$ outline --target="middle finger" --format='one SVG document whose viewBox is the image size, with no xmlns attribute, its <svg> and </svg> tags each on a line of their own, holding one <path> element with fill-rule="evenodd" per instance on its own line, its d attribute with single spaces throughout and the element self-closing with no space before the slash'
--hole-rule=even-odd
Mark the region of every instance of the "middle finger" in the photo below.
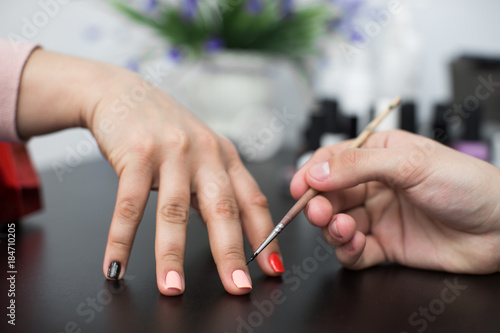
<svg viewBox="0 0 500 333">
<path fill-rule="evenodd" d="M 201 166 L 197 172 L 195 183 L 197 190 L 197 197 L 202 217 L 206 221 L 211 249 L 220 277 L 225 289 L 231 294 L 240 295 L 248 293 L 252 287 L 249 273 L 246 265 L 243 246 L 242 228 L 239 216 L 239 210 L 229 177 L 221 161 L 216 159 Z"/>
</svg>

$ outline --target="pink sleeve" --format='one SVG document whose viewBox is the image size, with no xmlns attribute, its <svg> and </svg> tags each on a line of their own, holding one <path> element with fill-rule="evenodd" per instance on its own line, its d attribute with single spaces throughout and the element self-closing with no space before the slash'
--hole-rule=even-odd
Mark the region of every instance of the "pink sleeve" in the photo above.
<svg viewBox="0 0 500 333">
<path fill-rule="evenodd" d="M 21 75 L 26 61 L 30 54 L 37 46 L 34 44 L 29 44 L 0 39 L 0 141 L 20 142 L 21 140 L 18 136 L 16 126 L 16 116 L 18 92 L 20 83 Z"/>
</svg>

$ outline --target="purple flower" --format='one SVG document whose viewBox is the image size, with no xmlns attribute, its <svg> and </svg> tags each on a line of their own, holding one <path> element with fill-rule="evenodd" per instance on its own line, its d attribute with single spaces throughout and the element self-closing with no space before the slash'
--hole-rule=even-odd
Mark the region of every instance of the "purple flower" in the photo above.
<svg viewBox="0 0 500 333">
<path fill-rule="evenodd" d="M 183 7 L 182 9 L 183 17 L 188 20 L 192 20 L 194 19 L 197 12 L 197 0 L 187 0 L 183 1 Z"/>
<path fill-rule="evenodd" d="M 333 4 L 334 3 L 341 8 L 344 13 L 344 15 L 346 15 L 352 18 L 352 16 L 356 15 L 361 8 L 364 4 L 366 0 L 332 0 Z"/>
<path fill-rule="evenodd" d="M 88 41 L 91 42 L 95 42 L 99 41 L 102 37 L 102 32 L 99 26 L 93 25 L 89 25 L 84 29 L 83 34 L 83 38 Z"/>
<path fill-rule="evenodd" d="M 366 40 L 365 39 L 364 35 L 357 30 L 358 29 L 352 28 L 350 35 L 351 42 L 352 41 L 358 43 L 362 43 Z"/>
<path fill-rule="evenodd" d="M 147 0 L 145 5 L 145 9 L 147 12 L 151 12 L 153 11 L 157 8 L 158 4 L 158 0 Z"/>
<path fill-rule="evenodd" d="M 213 37 L 206 41 L 204 47 L 205 51 L 210 54 L 222 50 L 225 46 L 225 44 L 223 40 L 219 37 Z"/>
<path fill-rule="evenodd" d="M 355 22 L 356 18 L 364 5 L 365 5 L 365 0 L 331 0 L 340 9 L 341 13 L 341 17 L 333 22 L 331 23 L 330 27 L 348 36 L 349 39 L 354 42 L 363 43 L 365 40 L 364 36 L 360 33 L 356 27 Z"/>
<path fill-rule="evenodd" d="M 172 48 L 167 52 L 167 56 L 176 63 L 182 62 L 181 61 L 183 57 L 183 53 L 180 50 L 176 48 Z"/>
<path fill-rule="evenodd" d="M 292 14 L 292 12 L 295 0 L 281 0 L 280 10 L 283 17 L 287 17 Z"/>
<path fill-rule="evenodd" d="M 138 72 L 139 70 L 139 63 L 134 59 L 129 59 L 125 65 L 125 68 L 130 70 L 134 72 Z"/>
<path fill-rule="evenodd" d="M 256 15 L 254 14 L 259 14 L 263 8 L 263 4 L 261 1 L 257 0 L 248 0 L 246 4 L 246 10 L 249 14 Z"/>
</svg>

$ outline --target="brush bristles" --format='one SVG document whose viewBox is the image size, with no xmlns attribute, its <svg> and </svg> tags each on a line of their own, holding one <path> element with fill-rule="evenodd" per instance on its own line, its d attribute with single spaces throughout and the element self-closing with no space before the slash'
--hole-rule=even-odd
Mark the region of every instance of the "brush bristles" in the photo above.
<svg viewBox="0 0 500 333">
<path fill-rule="evenodd" d="M 246 264 L 247 264 L 247 265 L 255 259 L 256 255 L 255 254 L 251 256 L 251 257 Z"/>
</svg>

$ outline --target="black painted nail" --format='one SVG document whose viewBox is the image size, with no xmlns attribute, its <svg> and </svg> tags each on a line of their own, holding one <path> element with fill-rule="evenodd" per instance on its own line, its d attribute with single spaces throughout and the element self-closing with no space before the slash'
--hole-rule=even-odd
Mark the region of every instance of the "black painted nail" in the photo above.
<svg viewBox="0 0 500 333">
<path fill-rule="evenodd" d="M 108 270 L 107 277 L 111 279 L 118 279 L 120 271 L 120 263 L 117 261 L 113 261 L 109 266 Z"/>
</svg>

